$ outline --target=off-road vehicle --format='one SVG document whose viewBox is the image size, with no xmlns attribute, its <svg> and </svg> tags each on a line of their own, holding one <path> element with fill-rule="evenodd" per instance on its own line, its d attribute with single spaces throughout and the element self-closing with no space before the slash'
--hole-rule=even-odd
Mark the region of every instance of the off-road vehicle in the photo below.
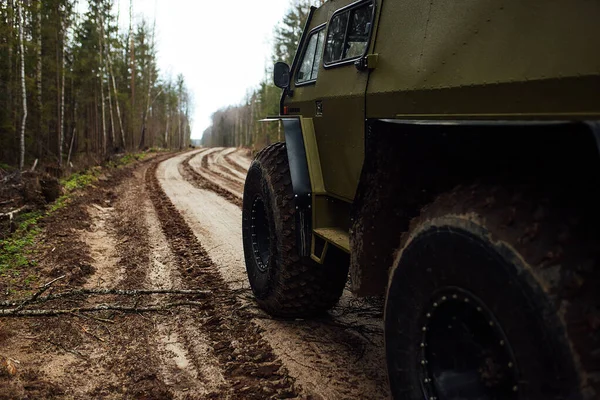
<svg viewBox="0 0 600 400">
<path fill-rule="evenodd" d="M 451 1 L 335 0 L 311 11 L 293 65 L 275 64 L 274 83 L 283 89 L 279 115 L 270 119 L 282 122 L 286 140 L 259 151 L 248 172 L 243 201 L 243 238 L 248 277 L 259 306 L 278 317 L 304 317 L 324 312 L 337 302 L 347 281 L 358 296 L 385 294 L 385 342 L 390 388 L 395 399 L 600 399 L 599 161 L 600 121 L 600 2 L 589 0 L 515 1 L 479 0 Z"/>
</svg>

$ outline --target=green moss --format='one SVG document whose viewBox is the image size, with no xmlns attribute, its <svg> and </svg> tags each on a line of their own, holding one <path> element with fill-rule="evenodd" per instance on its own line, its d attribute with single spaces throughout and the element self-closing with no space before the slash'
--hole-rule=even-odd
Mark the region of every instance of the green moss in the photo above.
<svg viewBox="0 0 600 400">
<path fill-rule="evenodd" d="M 9 165 L 4 163 L 0 163 L 0 169 L 1 169 L 5 171 L 11 171 L 15 170 L 15 168 Z"/>
<path fill-rule="evenodd" d="M 89 185 L 97 180 L 97 176 L 93 168 L 89 170 L 84 172 L 78 172 L 73 174 L 67 178 L 61 180 L 61 184 L 67 193 L 73 192 L 74 190 L 83 188 Z"/>
<path fill-rule="evenodd" d="M 38 223 L 43 216 L 41 212 L 37 211 L 20 215 L 17 219 L 17 228 L 13 235 L 0 243 L 0 273 L 10 269 L 14 269 L 26 266 L 31 264 L 27 256 L 28 253 L 27 248 L 33 245 L 35 239 L 41 230 L 38 226 Z"/>
</svg>

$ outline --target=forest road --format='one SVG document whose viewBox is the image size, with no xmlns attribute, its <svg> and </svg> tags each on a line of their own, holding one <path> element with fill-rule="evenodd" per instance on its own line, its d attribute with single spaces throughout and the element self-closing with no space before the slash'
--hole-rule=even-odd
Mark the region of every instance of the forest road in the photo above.
<svg viewBox="0 0 600 400">
<path fill-rule="evenodd" d="M 176 155 L 159 155 L 126 170 L 106 174 L 91 191 L 73 201 L 68 210 L 48 221 L 37 271 L 42 283 L 62 274 L 67 276 L 52 287 L 55 292 L 86 288 L 156 289 L 201 290 L 205 292 L 183 297 L 179 294 L 126 297 L 113 296 L 60 299 L 44 303 L 41 308 L 66 308 L 112 304 L 142 309 L 159 304 L 190 303 L 156 313 L 108 311 L 88 316 L 75 312 L 60 317 L 0 319 L 0 398 L 51 398 L 240 399 L 291 398 L 310 399 L 373 399 L 388 398 L 383 341 L 383 301 L 379 299 L 355 299 L 346 290 L 338 305 L 325 316 L 309 320 L 274 320 L 256 306 L 246 277 L 241 236 L 241 203 L 245 173 L 251 162 L 248 150 L 229 148 L 201 148 Z M 2 365 L 17 360 L 15 373 L 3 373 Z"/>
<path fill-rule="evenodd" d="M 252 308 L 256 317 L 247 322 L 260 327 L 262 336 L 305 394 L 326 399 L 345 398 L 387 398 L 387 392 L 383 348 L 381 304 L 373 304 L 354 298 L 346 291 L 338 306 L 325 318 L 313 320 L 283 321 L 271 319 L 254 305 L 246 274 L 242 244 L 241 209 L 236 201 L 243 194 L 243 181 L 238 181 L 235 167 L 227 168 L 233 164 L 232 149 L 203 149 L 190 154 L 179 155 L 161 163 L 157 171 L 157 176 L 164 191 L 203 247 L 228 287 L 238 293 L 245 305 Z M 209 179 L 209 184 L 196 178 Z M 244 164 L 245 169 L 249 166 L 249 162 Z"/>
</svg>

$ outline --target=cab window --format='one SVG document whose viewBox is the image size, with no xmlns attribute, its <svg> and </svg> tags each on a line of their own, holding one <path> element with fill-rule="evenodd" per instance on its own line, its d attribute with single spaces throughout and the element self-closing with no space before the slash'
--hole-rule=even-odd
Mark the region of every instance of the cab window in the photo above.
<svg viewBox="0 0 600 400">
<path fill-rule="evenodd" d="M 372 2 L 363 3 L 348 8 L 338 12 L 334 13 L 329 24 L 329 28 L 326 41 L 324 57 L 324 62 L 325 66 L 355 59 L 363 56 L 367 49 L 373 17 L 374 6 Z"/>
<path fill-rule="evenodd" d="M 296 83 L 307 83 L 316 81 L 323 52 L 323 45 L 325 33 L 324 26 L 319 28 L 310 34 L 305 51 L 304 51 L 302 59 L 300 63 L 300 67 L 296 76 Z"/>
</svg>

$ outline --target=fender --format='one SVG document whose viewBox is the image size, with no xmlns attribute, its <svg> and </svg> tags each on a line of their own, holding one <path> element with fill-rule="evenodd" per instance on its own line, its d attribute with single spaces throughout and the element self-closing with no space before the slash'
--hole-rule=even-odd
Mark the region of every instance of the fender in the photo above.
<svg viewBox="0 0 600 400">
<path fill-rule="evenodd" d="M 539 184 L 551 187 L 562 182 L 571 185 L 581 185 L 595 191 L 600 183 L 600 176 L 597 172 L 600 160 L 600 123 L 596 121 L 490 121 L 373 119 L 366 122 L 365 146 L 365 158 L 351 215 L 353 223 L 350 236 L 351 258 L 350 272 L 353 292 L 362 296 L 381 294 L 387 286 L 388 269 L 392 264 L 394 254 L 398 249 L 402 233 L 408 229 L 411 219 L 419 215 L 421 209 L 442 193 L 460 184 L 470 184 L 478 181 L 509 182 L 513 184 Z"/>
<path fill-rule="evenodd" d="M 294 195 L 296 230 L 296 239 L 299 255 L 303 257 L 309 257 L 311 249 L 312 221 L 311 200 L 312 191 L 311 183 L 301 122 L 299 117 L 275 116 L 261 120 L 261 122 L 270 121 L 281 121 L 283 125 L 291 180 Z"/>
</svg>

